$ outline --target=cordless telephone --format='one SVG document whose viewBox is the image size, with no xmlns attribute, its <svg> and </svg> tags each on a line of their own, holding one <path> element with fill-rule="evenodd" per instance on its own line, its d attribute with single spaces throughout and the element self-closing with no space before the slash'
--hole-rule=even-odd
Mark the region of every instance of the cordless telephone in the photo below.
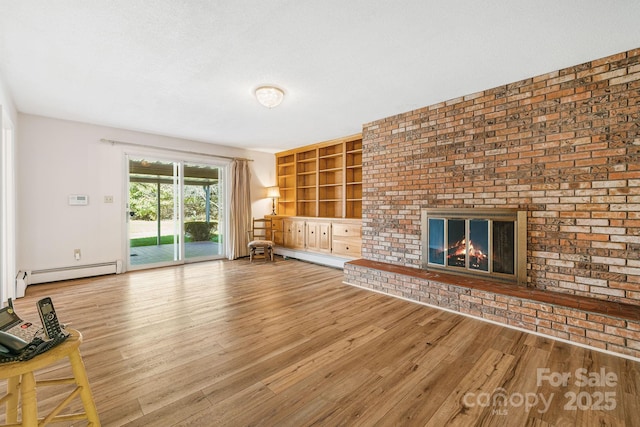
<svg viewBox="0 0 640 427">
<path fill-rule="evenodd" d="M 45 297 L 37 302 L 37 308 L 44 328 L 44 332 L 47 339 L 53 339 L 59 336 L 62 332 L 52 301 L 50 297 Z"/>
<path fill-rule="evenodd" d="M 47 297 L 40 300 L 36 304 L 42 323 L 43 329 L 29 321 L 24 321 L 16 314 L 11 299 L 7 307 L 0 308 L 0 364 L 28 360 L 56 346 L 68 338 L 70 334 L 63 330 L 58 320 L 51 298 Z"/>
</svg>

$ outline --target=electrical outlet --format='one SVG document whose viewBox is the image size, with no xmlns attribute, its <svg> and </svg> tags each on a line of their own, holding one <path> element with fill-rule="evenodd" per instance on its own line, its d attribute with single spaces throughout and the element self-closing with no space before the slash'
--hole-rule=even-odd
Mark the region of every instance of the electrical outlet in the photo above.
<svg viewBox="0 0 640 427">
<path fill-rule="evenodd" d="M 75 259 L 79 261 L 81 258 L 81 250 L 79 249 L 75 249 L 74 251 L 74 255 Z"/>
<path fill-rule="evenodd" d="M 105 196 L 104 197 L 104 203 L 113 203 L 114 201 L 114 200 L 113 196 L 109 195 Z"/>
</svg>

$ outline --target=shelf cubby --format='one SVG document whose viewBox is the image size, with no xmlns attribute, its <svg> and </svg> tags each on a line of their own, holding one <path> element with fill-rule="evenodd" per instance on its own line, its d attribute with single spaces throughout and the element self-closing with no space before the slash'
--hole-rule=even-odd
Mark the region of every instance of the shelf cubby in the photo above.
<svg viewBox="0 0 640 427">
<path fill-rule="evenodd" d="M 296 216 L 304 216 L 313 217 L 318 216 L 317 209 L 316 210 L 317 205 L 316 200 L 297 200 L 297 209 Z"/>
</svg>

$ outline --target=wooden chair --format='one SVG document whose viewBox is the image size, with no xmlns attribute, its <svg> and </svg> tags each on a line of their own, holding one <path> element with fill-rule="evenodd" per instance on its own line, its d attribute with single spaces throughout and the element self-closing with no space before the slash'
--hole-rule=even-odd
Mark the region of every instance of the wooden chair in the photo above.
<svg viewBox="0 0 640 427">
<path fill-rule="evenodd" d="M 27 361 L 13 362 L 0 365 L 0 379 L 7 379 L 7 394 L 0 398 L 0 403 L 6 403 L 6 425 L 31 427 L 42 426 L 52 423 L 64 421 L 68 422 L 86 419 L 89 426 L 98 427 L 100 422 L 89 384 L 84 364 L 79 351 L 79 347 L 82 342 L 82 336 L 77 330 L 67 329 L 71 336 L 57 346 Z M 63 385 L 66 384 L 75 384 L 75 389 L 63 399 L 60 395 L 61 402 L 45 417 L 39 417 L 37 406 L 36 391 L 37 387 Z M 47 367 L 67 357 L 72 370 L 72 377 L 60 379 L 36 380 L 33 372 Z M 76 397 L 80 397 L 85 412 L 59 415 L 61 411 L 71 403 Z M 21 404 L 21 421 L 18 423 L 19 403 Z"/>
<path fill-rule="evenodd" d="M 250 262 L 252 262 L 256 254 L 262 254 L 266 261 L 267 259 L 274 260 L 274 252 L 273 254 L 274 243 L 272 239 L 272 220 L 267 218 L 254 219 L 252 221 L 252 229 L 248 232 L 250 241 L 248 245 L 250 258 Z"/>
</svg>

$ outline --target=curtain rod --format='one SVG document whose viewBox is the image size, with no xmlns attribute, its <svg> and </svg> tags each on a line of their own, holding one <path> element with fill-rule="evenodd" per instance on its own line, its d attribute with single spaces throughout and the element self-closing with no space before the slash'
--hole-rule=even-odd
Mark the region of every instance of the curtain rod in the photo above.
<svg viewBox="0 0 640 427">
<path fill-rule="evenodd" d="M 217 155 L 206 153 L 194 151 L 154 146 L 143 144 L 128 142 L 103 138 L 99 141 L 106 143 L 131 146 L 138 147 L 148 148 L 153 149 L 157 149 L 181 153 L 192 154 L 207 156 L 217 158 L 233 160 L 240 160 L 253 161 L 253 159 L 225 156 L 221 155 Z"/>
</svg>

